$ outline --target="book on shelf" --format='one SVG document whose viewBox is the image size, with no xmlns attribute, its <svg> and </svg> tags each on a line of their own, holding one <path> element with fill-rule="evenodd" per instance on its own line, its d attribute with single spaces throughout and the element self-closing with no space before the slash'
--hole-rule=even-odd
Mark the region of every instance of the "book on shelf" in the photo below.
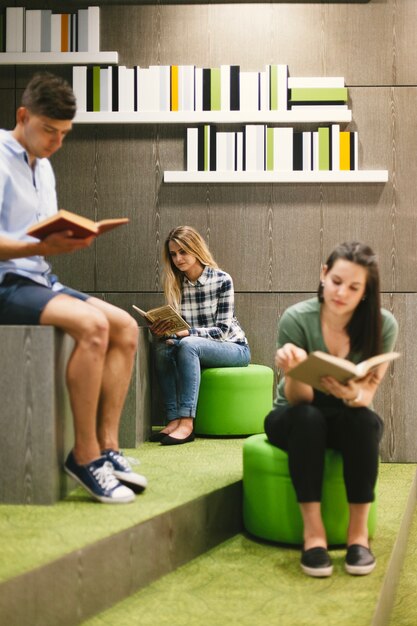
<svg viewBox="0 0 417 626">
<path fill-rule="evenodd" d="M 221 72 L 220 68 L 211 68 L 210 77 L 210 111 L 221 111 Z"/>
<path fill-rule="evenodd" d="M 25 36 L 25 9 L 22 7 L 6 7 L 6 52 L 24 52 Z"/>
<path fill-rule="evenodd" d="M 258 111 L 260 103 L 260 73 L 253 71 L 241 71 L 239 79 L 239 91 L 240 111 Z"/>
<path fill-rule="evenodd" d="M 293 133 L 293 171 L 303 171 L 303 134 L 300 130 Z"/>
<path fill-rule="evenodd" d="M 330 170 L 331 157 L 330 146 L 331 148 L 330 137 L 330 131 L 328 127 L 322 127 L 318 129 L 319 156 L 319 165 L 318 169 L 321 171 L 326 171 Z"/>
<path fill-rule="evenodd" d="M 284 111 L 288 109 L 288 66 L 285 64 L 273 64 L 269 66 L 270 77 L 269 81 L 270 85 L 270 110 Z"/>
<path fill-rule="evenodd" d="M 61 15 L 53 13 L 51 16 L 51 52 L 61 52 Z"/>
<path fill-rule="evenodd" d="M 322 103 L 324 104 L 339 103 L 343 104 L 347 102 L 348 98 L 348 89 L 344 87 L 342 88 L 292 88 L 290 91 L 290 102 L 291 106 L 295 104 L 313 104 Z"/>
<path fill-rule="evenodd" d="M 74 238 L 86 238 L 92 236 L 97 236 L 129 222 L 129 218 L 120 218 L 106 219 L 96 222 L 90 219 L 62 209 L 52 216 L 42 221 L 35 224 L 28 229 L 27 234 L 42 240 L 50 234 L 65 231 L 72 231 Z"/>
<path fill-rule="evenodd" d="M 203 68 L 202 71 L 202 111 L 210 111 L 211 103 L 211 68 Z"/>
<path fill-rule="evenodd" d="M 195 65 L 178 65 L 178 111 L 195 111 Z"/>
<path fill-rule="evenodd" d="M 358 170 L 358 135 L 357 131 L 341 131 L 339 138 L 339 146 L 340 162 L 339 160 L 340 170 L 344 171 L 349 170 L 353 171 Z"/>
<path fill-rule="evenodd" d="M 313 171 L 313 150 L 312 135 L 312 131 L 303 131 L 302 133 L 303 139 L 302 137 L 303 163 L 303 171 Z"/>
<path fill-rule="evenodd" d="M 171 79 L 171 86 L 170 109 L 172 111 L 179 111 L 179 96 L 178 91 L 179 87 L 178 80 L 179 82 L 178 71 L 178 65 L 171 65 L 170 71 Z"/>
<path fill-rule="evenodd" d="M 399 357 L 401 353 L 395 352 L 389 352 L 374 356 L 358 364 L 354 364 L 346 359 L 340 358 L 321 351 L 314 351 L 308 355 L 306 359 L 285 374 L 296 380 L 312 386 L 316 389 L 326 392 L 321 383 L 321 379 L 328 376 L 335 378 L 340 384 L 346 384 L 350 379 L 359 380 L 365 377 L 369 373 L 380 365 L 393 361 Z"/>
<path fill-rule="evenodd" d="M 255 125 L 249 124 L 244 126 L 245 166 L 246 171 L 265 171 L 265 147 L 266 125 Z"/>
<path fill-rule="evenodd" d="M 301 88 L 345 88 L 345 82 L 343 77 L 288 77 L 288 89 Z"/>
<path fill-rule="evenodd" d="M 189 330 L 190 326 L 174 308 L 171 305 L 168 304 L 145 311 L 135 305 L 131 305 L 145 320 L 149 325 L 151 325 L 157 322 L 167 322 L 169 326 L 165 333 L 167 335 L 171 335 L 183 330 Z"/>
<path fill-rule="evenodd" d="M 186 167 L 187 171 L 192 172 L 198 171 L 198 128 L 187 128 L 186 155 Z"/>
<path fill-rule="evenodd" d="M 273 127 L 274 135 L 274 144 L 273 148 L 274 154 L 274 171 L 291 171 L 293 168 L 293 137 L 294 129 L 291 127 Z"/>
</svg>

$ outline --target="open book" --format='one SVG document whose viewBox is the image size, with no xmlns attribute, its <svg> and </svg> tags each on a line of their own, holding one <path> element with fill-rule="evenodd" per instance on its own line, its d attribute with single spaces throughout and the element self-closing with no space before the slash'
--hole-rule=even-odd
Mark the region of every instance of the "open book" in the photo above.
<svg viewBox="0 0 417 626">
<path fill-rule="evenodd" d="M 161 321 L 169 321 L 169 327 L 165 334 L 174 334 L 180 331 L 190 329 L 189 325 L 171 305 L 167 304 L 147 311 L 144 311 L 135 305 L 132 305 L 135 310 L 150 324 Z"/>
<path fill-rule="evenodd" d="M 396 352 L 390 352 L 374 356 L 358 364 L 355 364 L 348 360 L 319 351 L 316 351 L 309 354 L 307 358 L 302 362 L 286 373 L 286 375 L 326 393 L 320 382 L 322 377 L 329 376 L 333 377 L 340 383 L 344 384 L 351 379 L 360 379 L 364 377 L 372 370 L 382 364 L 398 358 L 400 354 Z"/>
<path fill-rule="evenodd" d="M 41 240 L 51 234 L 67 230 L 72 230 L 74 238 L 86 238 L 92 236 L 97 236 L 114 228 L 129 222 L 129 218 L 123 218 L 107 219 L 97 222 L 95 222 L 85 217 L 78 215 L 66 210 L 59 210 L 56 214 L 34 225 L 28 229 L 26 233 Z"/>
</svg>

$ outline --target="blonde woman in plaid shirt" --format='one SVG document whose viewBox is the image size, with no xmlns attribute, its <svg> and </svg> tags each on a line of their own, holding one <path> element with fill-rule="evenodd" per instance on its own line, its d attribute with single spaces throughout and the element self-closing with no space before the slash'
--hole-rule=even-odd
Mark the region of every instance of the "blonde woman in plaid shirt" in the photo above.
<svg viewBox="0 0 417 626">
<path fill-rule="evenodd" d="M 218 267 L 201 235 L 190 226 L 179 226 L 170 232 L 165 242 L 163 254 L 164 268 L 164 291 L 167 302 L 175 308 L 190 325 L 190 330 L 181 331 L 169 338 L 163 337 L 166 329 L 163 322 L 151 326 L 151 330 L 157 338 L 155 352 L 156 369 L 165 404 L 167 426 L 151 438 L 155 441 L 160 441 L 162 445 L 177 445 L 194 441 L 193 423 L 197 404 L 202 368 L 215 367 L 246 367 L 250 361 L 250 352 L 246 336 L 234 314 L 234 291 L 232 277 Z"/>
</svg>

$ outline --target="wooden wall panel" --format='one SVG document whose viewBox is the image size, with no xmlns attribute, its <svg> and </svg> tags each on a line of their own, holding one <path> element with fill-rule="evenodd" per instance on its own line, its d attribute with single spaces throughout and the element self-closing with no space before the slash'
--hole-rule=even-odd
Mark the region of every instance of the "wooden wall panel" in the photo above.
<svg viewBox="0 0 417 626">
<path fill-rule="evenodd" d="M 394 84 L 401 85 L 416 85 L 417 81 L 417 30 L 415 26 L 417 22 L 417 3 L 413 0 L 401 0 L 401 2 L 396 2 L 394 16 L 394 26 L 393 51 L 395 54 L 393 64 L 393 76 Z"/>
<path fill-rule="evenodd" d="M 0 112 L 0 128 L 10 129 L 14 127 L 15 119 L 15 89 L 0 89 L 0 97 L 1 101 Z"/>
</svg>

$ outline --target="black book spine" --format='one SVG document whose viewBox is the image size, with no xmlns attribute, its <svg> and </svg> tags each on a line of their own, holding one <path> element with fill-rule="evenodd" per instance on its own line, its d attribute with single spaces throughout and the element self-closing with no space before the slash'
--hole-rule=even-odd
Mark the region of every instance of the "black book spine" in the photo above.
<svg viewBox="0 0 417 626">
<path fill-rule="evenodd" d="M 261 109 L 261 74 L 262 73 L 258 72 L 258 111 L 262 110 Z"/>
<path fill-rule="evenodd" d="M 240 110 L 240 66 L 234 65 L 230 65 L 230 111 L 236 111 Z"/>
<path fill-rule="evenodd" d="M 303 137 L 302 132 L 293 132 L 293 171 L 301 171 L 303 168 Z"/>
<path fill-rule="evenodd" d="M 112 66 L 112 111 L 118 111 L 119 109 L 119 100 L 118 96 L 119 92 L 118 79 L 118 66 Z"/>
<path fill-rule="evenodd" d="M 242 167 L 243 171 L 246 171 L 246 126 L 244 126 L 243 129 L 243 156 L 242 154 L 243 160 Z"/>
<path fill-rule="evenodd" d="M 350 170 L 354 171 L 355 167 L 355 135 L 354 131 L 351 131 L 350 134 Z"/>
<path fill-rule="evenodd" d="M 209 163 L 209 167 L 210 171 L 216 171 L 216 139 L 217 129 L 214 125 L 210 125 L 209 134 L 210 132 L 210 146 Z"/>
<path fill-rule="evenodd" d="M 138 111 L 138 70 L 137 66 L 134 66 L 133 71 L 134 69 L 134 75 L 133 73 L 134 79 L 134 112 Z"/>
<path fill-rule="evenodd" d="M 332 132 L 330 128 L 329 131 L 329 170 L 332 170 L 333 168 L 332 164 L 333 154 L 333 150 L 334 148 L 332 140 Z"/>
<path fill-rule="evenodd" d="M 237 147 L 238 141 L 238 133 L 236 132 L 234 132 L 234 170 L 237 171 L 238 169 L 238 145 Z"/>
<path fill-rule="evenodd" d="M 87 111 L 92 111 L 94 110 L 93 105 L 93 66 L 87 66 Z"/>
<path fill-rule="evenodd" d="M 211 111 L 211 72 L 210 68 L 203 68 L 203 111 Z"/>
<path fill-rule="evenodd" d="M 198 125 L 198 171 L 204 171 L 204 125 L 200 125 L 199 127 Z"/>
</svg>

